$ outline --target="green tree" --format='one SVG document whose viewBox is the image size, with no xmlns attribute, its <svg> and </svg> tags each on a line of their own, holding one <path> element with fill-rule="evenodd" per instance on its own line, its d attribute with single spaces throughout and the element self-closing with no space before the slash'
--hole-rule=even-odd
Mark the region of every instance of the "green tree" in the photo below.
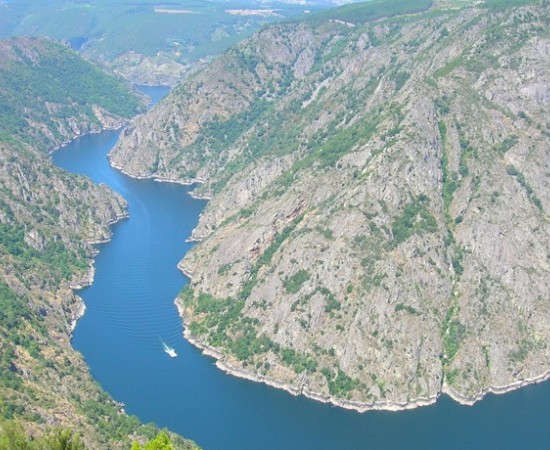
<svg viewBox="0 0 550 450">
<path fill-rule="evenodd" d="M 136 442 L 132 444 L 131 450 L 176 450 L 170 439 L 168 435 L 165 431 L 161 431 L 155 438 L 151 440 L 143 446 Z"/>
<path fill-rule="evenodd" d="M 12 421 L 8 421 L 0 424 L 0 450 L 27 450 L 31 448 L 27 440 L 27 437 L 23 428 L 20 424 Z"/>
<path fill-rule="evenodd" d="M 56 428 L 46 436 L 41 438 L 35 439 L 27 435 L 23 427 L 19 422 L 13 421 L 5 421 L 0 426 L 0 450 L 86 450 L 85 444 L 81 441 L 79 435 L 68 429 Z"/>
<path fill-rule="evenodd" d="M 58 428 L 54 430 L 46 437 L 38 448 L 42 450 L 85 450 L 86 448 L 79 435 L 68 429 Z"/>
</svg>

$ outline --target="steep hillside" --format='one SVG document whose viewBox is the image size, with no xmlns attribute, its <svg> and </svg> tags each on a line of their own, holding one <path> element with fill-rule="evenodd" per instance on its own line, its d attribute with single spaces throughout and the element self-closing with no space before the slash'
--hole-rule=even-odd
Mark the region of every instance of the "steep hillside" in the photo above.
<svg viewBox="0 0 550 450">
<path fill-rule="evenodd" d="M 154 436 L 155 428 L 140 426 L 138 420 L 123 413 L 121 406 L 108 397 L 92 379 L 82 357 L 71 348 L 69 341 L 73 324 L 84 306 L 69 287 L 87 284 L 92 277 L 91 258 L 95 252 L 93 244 L 110 238 L 109 225 L 126 217 L 126 201 L 103 186 L 96 186 L 87 179 L 62 172 L 52 164 L 44 152 L 84 132 L 120 123 L 137 110 L 141 100 L 123 84 L 111 78 L 60 45 L 45 40 L 23 39 L 0 43 L 0 91 L 2 99 L 0 129 L 0 418 L 19 420 L 33 435 L 41 434 L 46 427 L 63 426 L 80 433 L 88 448 L 129 448 L 131 440 Z M 103 91 L 94 97 L 88 84 L 102 86 Z M 109 98 L 117 98 L 116 104 L 107 102 Z M 50 115 L 42 108 L 50 108 Z"/>
<path fill-rule="evenodd" d="M 2 101 L 0 108 L 0 137 L 4 140 L 15 139 L 48 150 L 82 134 L 106 128 L 118 127 L 143 109 L 143 101 L 123 82 L 113 77 L 109 77 L 98 67 L 82 59 L 73 51 L 52 41 L 33 38 L 21 38 L 0 42 L 0 94 Z"/>
<path fill-rule="evenodd" d="M 483 2 L 465 6 L 457 2 L 439 2 L 428 11 L 412 13 L 396 0 L 385 14 L 348 9 L 303 22 L 270 26 L 225 54 L 206 69 L 178 86 L 168 98 L 129 127 L 111 157 L 112 164 L 135 176 L 203 181 L 196 194 L 212 198 L 193 236 L 201 241 L 180 264 L 193 280 L 179 302 L 190 340 L 214 353 L 225 370 L 323 400 L 358 409 L 380 408 L 397 409 L 433 402 L 443 391 L 468 404 L 490 391 L 504 391 L 549 376 L 550 330 L 548 281 L 550 273 L 550 122 L 550 7 L 547 1 Z"/>
</svg>

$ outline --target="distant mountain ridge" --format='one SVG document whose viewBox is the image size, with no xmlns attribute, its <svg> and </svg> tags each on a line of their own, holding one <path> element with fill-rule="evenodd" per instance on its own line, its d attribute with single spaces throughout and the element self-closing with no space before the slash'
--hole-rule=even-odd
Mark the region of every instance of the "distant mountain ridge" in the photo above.
<svg viewBox="0 0 550 450">
<path fill-rule="evenodd" d="M 164 101 L 131 124 L 110 156 L 112 163 L 133 176 L 203 181 L 194 194 L 211 198 L 193 237 L 201 241 L 180 264 L 193 280 L 179 302 L 189 339 L 218 357 L 220 365 L 229 372 L 355 409 L 402 409 L 433 402 L 443 392 L 462 402 L 471 403 L 490 391 L 501 392 L 545 378 L 549 375 L 550 165 L 548 112 L 550 105 L 550 10 L 548 1 L 489 1 L 472 4 L 450 1 L 436 1 L 429 10 L 415 13 L 400 9 L 406 3 L 393 0 L 389 11 L 374 20 L 343 21 L 341 9 L 305 21 L 270 26 L 228 51 L 206 68 L 178 85 Z M 355 17 L 372 17 L 368 2 Z"/>
<path fill-rule="evenodd" d="M 305 9 L 316 10 L 330 6 L 331 2 L 308 1 L 307 5 L 281 2 L 273 4 L 256 1 L 237 2 L 196 0 L 192 2 L 185 0 L 174 1 L 164 4 L 141 0 L 130 2 L 115 0 L 97 0 L 93 2 L 57 1 L 53 4 L 48 0 L 35 0 L 0 3 L 0 39 L 16 36 L 46 36 L 67 42 L 87 58 L 110 68 L 135 83 L 142 84 L 174 84 L 182 74 L 191 72 L 201 65 L 203 60 L 220 53 L 267 23 L 302 14 Z"/>
</svg>

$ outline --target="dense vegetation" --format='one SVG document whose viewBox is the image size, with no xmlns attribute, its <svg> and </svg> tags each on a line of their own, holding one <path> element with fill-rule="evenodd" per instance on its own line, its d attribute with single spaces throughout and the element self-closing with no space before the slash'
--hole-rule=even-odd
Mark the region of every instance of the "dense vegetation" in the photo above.
<svg viewBox="0 0 550 450">
<path fill-rule="evenodd" d="M 79 434 L 67 428 L 58 427 L 47 431 L 44 435 L 37 437 L 28 434 L 20 422 L 14 421 L 5 421 L 0 423 L 0 450 L 85 450 L 88 448 L 84 443 Z M 166 431 L 160 431 L 153 437 L 143 444 L 136 441 L 132 443 L 130 450 L 176 450 L 184 448 L 181 446 L 182 442 L 178 439 L 172 439 Z"/>
<path fill-rule="evenodd" d="M 71 430 L 59 428 L 50 431 L 46 436 L 35 438 L 26 434 L 21 424 L 17 422 L 9 421 L 0 423 L 0 450 L 85 450 L 86 448 L 79 435 L 72 432 Z"/>
<path fill-rule="evenodd" d="M 28 39 L 8 41 L 0 45 L 0 93 L 2 100 L 0 107 L 0 139 L 16 139 L 44 147 L 53 141 L 61 142 L 67 138 L 59 125 L 60 120 L 71 116 L 80 118 L 97 127 L 101 126 L 92 108 L 97 106 L 117 117 L 128 118 L 140 111 L 140 101 L 136 94 L 130 91 L 125 83 L 113 77 L 109 77 L 98 67 L 80 58 L 76 53 L 61 45 L 45 40 Z M 43 123 L 47 131 L 35 129 L 37 122 Z"/>
<path fill-rule="evenodd" d="M 178 446 L 174 445 L 174 444 L 167 433 L 162 431 L 155 436 L 155 437 L 144 444 L 143 445 L 135 441 L 132 445 L 131 450 L 177 450 Z"/>
<path fill-rule="evenodd" d="M 245 5 L 241 2 L 213 2 L 201 0 L 171 2 L 167 5 L 149 0 L 140 0 L 132 2 L 100 0 L 89 3 L 66 1 L 56 2 L 56 12 L 52 15 L 52 5 L 49 0 L 9 2 L 3 5 L 0 17 L 0 37 L 21 36 L 48 36 L 71 43 L 74 48 L 80 50 L 87 56 L 110 64 L 115 59 L 136 54 L 158 59 L 159 65 L 166 60 L 181 63 L 189 63 L 223 51 L 257 29 L 264 24 L 303 13 L 303 6 L 279 3 L 277 7 L 277 15 L 247 15 L 229 14 L 227 10 L 258 8 L 257 4 Z M 317 9 L 316 5 L 308 5 L 308 9 Z"/>
<path fill-rule="evenodd" d="M 83 272 L 88 266 L 88 258 L 83 247 L 79 248 L 69 248 L 60 241 L 51 240 L 45 244 L 45 247 L 39 251 L 25 242 L 26 226 L 16 223 L 0 223 L 0 251 L 14 256 L 21 260 L 21 264 L 17 270 L 22 272 L 32 270 L 45 273 L 49 273 L 49 278 L 45 283 L 54 289 L 59 287 L 62 282 L 70 278 L 77 271 Z"/>
<path fill-rule="evenodd" d="M 89 265 L 90 246 L 82 242 L 83 233 L 65 229 L 66 225 L 55 220 L 76 208 L 73 199 L 67 197 L 66 188 L 74 189 L 74 195 L 96 189 L 87 182 L 73 184 L 73 176 L 64 178 L 51 167 L 48 179 L 56 182 L 57 195 L 63 196 L 64 200 L 49 211 L 40 200 L 40 188 L 44 175 L 39 171 L 47 169 L 51 162 L 37 152 L 33 156 L 43 167 L 33 165 L 20 154 L 14 169 L 17 174 L 22 164 L 31 179 L 36 177 L 32 186 L 35 197 L 32 202 L 21 201 L 19 191 L 12 192 L 12 174 L 4 174 L 2 180 L 2 211 L 4 223 L 0 223 L 0 256 L 4 270 L 0 282 L 0 418 L 18 420 L 25 424 L 31 423 L 40 428 L 47 422 L 64 420 L 66 411 L 70 423 L 90 442 L 112 449 L 114 442 L 130 445 L 129 435 L 149 436 L 157 431 L 154 426 L 142 427 L 137 419 L 121 412 L 121 406 L 108 397 L 89 376 L 81 359 L 70 348 L 68 343 L 69 321 L 75 307 L 67 290 L 67 283 L 75 277 L 82 277 Z M 88 199 L 81 198 L 81 206 L 89 210 L 79 218 L 83 227 L 90 218 L 93 223 L 101 220 L 95 213 Z M 28 230 L 31 225 L 41 238 L 40 244 L 30 245 Z M 42 448 L 43 441 L 33 441 L 30 448 Z M 50 415 L 58 410 L 63 412 L 62 418 Z M 50 408 L 62 400 L 64 407 Z M 10 147 L 0 146 L 3 152 Z"/>
</svg>

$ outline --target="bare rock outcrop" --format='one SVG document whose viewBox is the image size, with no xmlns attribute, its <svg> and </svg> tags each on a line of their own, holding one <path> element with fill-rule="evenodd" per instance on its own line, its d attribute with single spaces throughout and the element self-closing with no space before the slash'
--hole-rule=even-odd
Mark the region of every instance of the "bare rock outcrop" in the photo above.
<svg viewBox="0 0 550 450">
<path fill-rule="evenodd" d="M 196 344 L 214 351 L 224 369 L 335 404 L 361 409 L 378 408 L 397 409 L 433 402 L 443 391 L 468 404 L 490 391 L 500 392 L 547 377 L 549 369 L 550 181 L 549 123 L 550 43 L 547 2 L 499 9 L 480 4 L 428 13 L 353 24 L 319 20 L 268 27 L 180 85 L 166 100 L 127 129 L 111 160 L 132 174 L 186 180 L 199 176 L 203 182 L 196 192 L 211 199 L 193 235 L 201 241 L 180 264 L 193 279 L 179 301 L 188 335 Z"/>
</svg>

